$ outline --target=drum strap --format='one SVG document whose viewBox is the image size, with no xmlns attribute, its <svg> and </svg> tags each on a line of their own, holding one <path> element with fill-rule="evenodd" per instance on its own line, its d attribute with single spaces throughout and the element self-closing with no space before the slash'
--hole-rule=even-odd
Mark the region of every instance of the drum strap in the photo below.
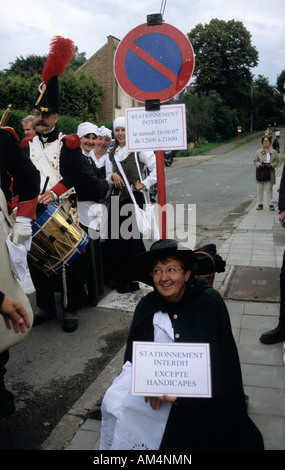
<svg viewBox="0 0 285 470">
<path fill-rule="evenodd" d="M 63 293 L 63 308 L 66 309 L 67 307 L 68 302 L 67 291 L 67 286 L 66 273 L 66 269 L 64 265 L 62 271 L 62 275 Z"/>
<path fill-rule="evenodd" d="M 70 216 L 71 216 L 75 224 L 79 225 L 79 215 L 77 198 L 75 189 L 72 187 L 64 193 L 59 197 L 59 203 L 63 210 Z M 73 199 L 69 197 L 73 195 Z"/>
</svg>

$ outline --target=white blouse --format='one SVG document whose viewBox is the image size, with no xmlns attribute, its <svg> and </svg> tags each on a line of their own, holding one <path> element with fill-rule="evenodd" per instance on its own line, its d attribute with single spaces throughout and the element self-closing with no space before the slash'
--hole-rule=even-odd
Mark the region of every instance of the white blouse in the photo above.
<svg viewBox="0 0 285 470">
<path fill-rule="evenodd" d="M 156 162 L 156 157 L 153 151 L 143 151 L 138 153 L 138 159 L 149 169 L 149 174 L 141 181 L 148 190 L 152 186 L 157 183 Z M 119 162 L 121 162 L 131 153 L 127 151 L 126 145 L 125 147 L 118 147 L 115 152 L 116 157 L 118 158 Z"/>
</svg>

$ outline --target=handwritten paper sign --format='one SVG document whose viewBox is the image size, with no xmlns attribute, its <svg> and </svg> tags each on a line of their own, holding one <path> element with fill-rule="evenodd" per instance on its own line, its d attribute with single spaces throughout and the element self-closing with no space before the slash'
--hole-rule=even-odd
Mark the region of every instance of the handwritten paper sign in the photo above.
<svg viewBox="0 0 285 470">
<path fill-rule="evenodd" d="M 135 108 L 129 108 L 125 110 L 126 124 L 126 145 L 129 152 L 135 151 L 152 150 L 172 150 L 187 149 L 186 120 L 185 104 L 175 105 L 161 106 L 159 110 L 155 111 L 146 111 L 143 107 Z"/>
<path fill-rule="evenodd" d="M 164 395 L 186 397 L 201 397 L 208 398 L 212 397 L 211 377 L 210 354 L 210 348 L 209 344 L 199 343 L 157 343 L 133 342 L 133 363 L 132 394 L 146 396 L 160 396 Z"/>
</svg>

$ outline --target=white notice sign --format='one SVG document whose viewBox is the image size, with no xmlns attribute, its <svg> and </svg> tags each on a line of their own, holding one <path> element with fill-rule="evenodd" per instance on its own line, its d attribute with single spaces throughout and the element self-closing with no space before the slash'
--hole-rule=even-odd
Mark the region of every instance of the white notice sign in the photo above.
<svg viewBox="0 0 285 470">
<path fill-rule="evenodd" d="M 146 396 L 160 396 L 164 395 L 186 397 L 201 397 L 208 398 L 212 397 L 211 377 L 210 354 L 210 348 L 209 344 L 199 343 L 157 343 L 133 342 L 133 363 L 132 394 Z"/>
<path fill-rule="evenodd" d="M 180 104 L 176 105 L 161 106 L 159 111 L 146 111 L 144 107 L 134 108 L 125 109 L 126 125 L 126 145 L 129 152 L 133 151 L 154 150 L 174 150 L 187 149 L 186 119 L 185 104 Z"/>
</svg>

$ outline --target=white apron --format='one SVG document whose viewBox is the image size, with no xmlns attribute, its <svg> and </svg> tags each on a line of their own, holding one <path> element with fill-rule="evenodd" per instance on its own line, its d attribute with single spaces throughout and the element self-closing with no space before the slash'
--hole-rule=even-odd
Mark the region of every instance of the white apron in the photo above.
<svg viewBox="0 0 285 470">
<path fill-rule="evenodd" d="M 131 391 L 132 387 L 132 364 L 127 361 L 124 365 L 121 373 L 106 392 L 101 407 L 102 417 L 100 445 L 99 450 L 155 450 L 159 449 L 162 438 L 171 407 L 171 403 L 164 402 L 159 410 L 154 410 L 150 407 L 149 403 L 145 403 L 144 397 L 132 395 Z M 153 322 L 154 326 L 154 342 L 174 342 L 172 325 L 168 315 L 159 311 L 154 316 Z"/>
</svg>

